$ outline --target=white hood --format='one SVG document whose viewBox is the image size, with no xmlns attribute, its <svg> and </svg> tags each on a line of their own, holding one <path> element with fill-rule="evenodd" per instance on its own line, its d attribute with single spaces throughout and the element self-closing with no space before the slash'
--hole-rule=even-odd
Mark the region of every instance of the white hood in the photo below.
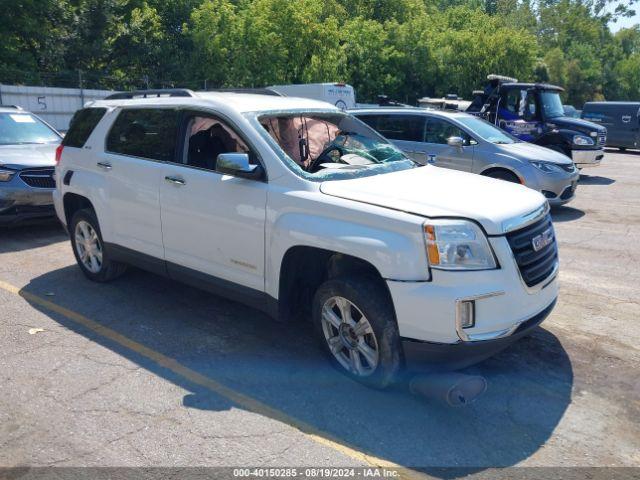
<svg viewBox="0 0 640 480">
<path fill-rule="evenodd" d="M 502 144 L 494 145 L 505 154 L 518 160 L 547 162 L 551 163 L 568 165 L 572 163 L 571 159 L 565 155 L 559 152 L 541 146 L 526 142 L 519 142 L 511 144 Z"/>
<path fill-rule="evenodd" d="M 59 144 L 27 144 L 25 145 L 0 145 L 0 166 L 4 166 L 15 169 L 39 167 L 55 166 L 55 150 Z"/>
<path fill-rule="evenodd" d="M 488 234 L 501 234 L 506 225 L 510 225 L 521 216 L 530 214 L 546 204 L 546 199 L 538 192 L 521 185 L 468 173 L 436 167 L 431 165 L 408 170 L 354 179 L 327 181 L 322 183 L 320 189 L 324 194 L 394 209 L 427 217 L 456 217 L 472 219 L 480 222 Z"/>
</svg>

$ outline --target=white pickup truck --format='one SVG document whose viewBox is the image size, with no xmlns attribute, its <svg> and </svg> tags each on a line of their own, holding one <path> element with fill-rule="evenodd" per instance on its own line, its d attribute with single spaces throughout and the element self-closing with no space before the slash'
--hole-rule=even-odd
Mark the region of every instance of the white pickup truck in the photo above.
<svg viewBox="0 0 640 480">
<path fill-rule="evenodd" d="M 319 341 L 336 367 L 357 380 L 374 387 L 385 387 L 397 379 L 401 370 L 457 369 L 485 359 L 534 329 L 551 312 L 557 297 L 558 252 L 546 200 L 540 193 L 516 184 L 431 166 L 419 166 L 362 122 L 326 103 L 296 98 L 244 94 L 164 90 L 117 94 L 77 112 L 57 155 L 55 205 L 58 216 L 67 227 L 78 264 L 87 277 L 95 281 L 110 281 L 124 272 L 127 265 L 135 265 L 254 306 L 290 323 L 312 320 Z"/>
</svg>

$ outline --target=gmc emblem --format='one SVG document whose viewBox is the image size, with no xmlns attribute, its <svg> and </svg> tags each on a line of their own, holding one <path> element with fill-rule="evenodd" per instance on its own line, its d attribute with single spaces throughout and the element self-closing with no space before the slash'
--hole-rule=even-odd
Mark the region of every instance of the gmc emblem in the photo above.
<svg viewBox="0 0 640 480">
<path fill-rule="evenodd" d="M 549 228 L 539 235 L 535 236 L 532 240 L 532 247 L 536 252 L 542 249 L 552 243 L 553 239 L 553 229 Z"/>
</svg>

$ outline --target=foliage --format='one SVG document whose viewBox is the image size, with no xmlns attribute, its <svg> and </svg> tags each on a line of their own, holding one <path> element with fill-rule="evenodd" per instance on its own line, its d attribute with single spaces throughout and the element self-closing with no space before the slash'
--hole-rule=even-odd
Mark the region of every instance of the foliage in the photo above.
<svg viewBox="0 0 640 480">
<path fill-rule="evenodd" d="M 183 86 L 192 88 L 255 87 L 283 83 L 345 81 L 355 86 L 359 101 L 374 101 L 379 93 L 411 103 L 421 96 L 457 93 L 468 98 L 472 90 L 480 88 L 487 73 L 498 73 L 532 81 L 545 81 L 566 87 L 565 101 L 578 106 L 590 99 L 640 99 L 640 27 L 624 29 L 613 35 L 608 26 L 613 18 L 633 15 L 633 0 L 622 1 L 602 0 L 173 0 L 20 0 L 0 0 L 3 20 L 0 24 L 0 82 L 65 86 L 116 88 Z"/>
</svg>

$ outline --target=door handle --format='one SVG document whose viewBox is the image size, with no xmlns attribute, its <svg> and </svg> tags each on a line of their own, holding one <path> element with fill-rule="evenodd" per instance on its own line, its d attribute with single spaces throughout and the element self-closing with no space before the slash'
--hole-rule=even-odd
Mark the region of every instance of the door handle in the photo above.
<svg viewBox="0 0 640 480">
<path fill-rule="evenodd" d="M 110 170 L 112 169 L 112 165 L 108 162 L 97 162 L 97 166 L 105 170 Z"/>
<path fill-rule="evenodd" d="M 183 179 L 178 177 L 166 176 L 165 175 L 165 180 L 168 182 L 173 184 L 182 186 L 186 184 L 186 181 Z"/>
</svg>

